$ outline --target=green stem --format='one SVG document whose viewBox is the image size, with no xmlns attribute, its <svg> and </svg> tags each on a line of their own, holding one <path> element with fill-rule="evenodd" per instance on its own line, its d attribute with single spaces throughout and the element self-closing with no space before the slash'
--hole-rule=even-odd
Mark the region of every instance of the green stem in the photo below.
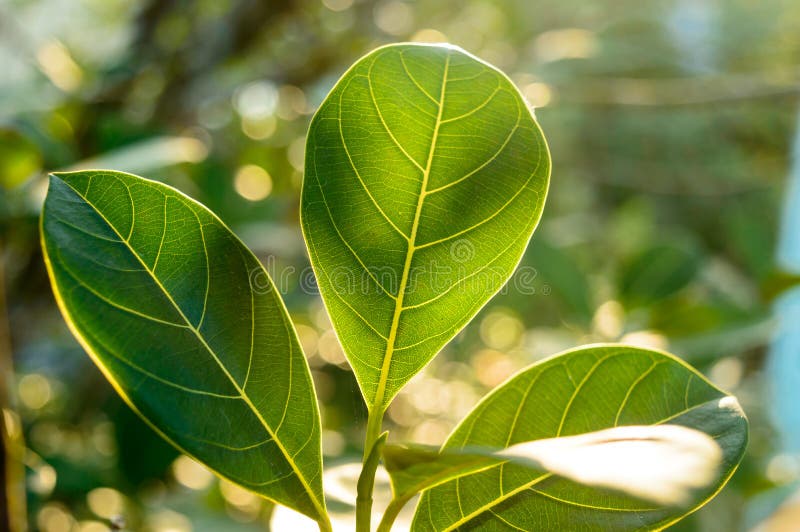
<svg viewBox="0 0 800 532">
<path fill-rule="evenodd" d="M 387 507 L 377 528 L 376 532 L 390 532 L 393 524 L 402 509 L 408 501 L 410 499 L 406 497 L 407 498 L 393 499 Z"/>
<path fill-rule="evenodd" d="M 374 487 L 374 481 L 377 468 L 380 461 L 380 449 L 385 440 L 388 433 L 381 434 L 382 421 L 384 410 L 376 408 L 369 412 L 365 439 L 364 454 L 362 462 L 362 470 L 358 482 L 356 506 L 356 532 L 371 532 L 371 516 L 373 500 L 372 496 Z"/>
<path fill-rule="evenodd" d="M 332 532 L 332 526 L 330 521 L 328 517 L 327 516 L 322 520 L 318 520 L 318 525 L 320 532 Z"/>
</svg>

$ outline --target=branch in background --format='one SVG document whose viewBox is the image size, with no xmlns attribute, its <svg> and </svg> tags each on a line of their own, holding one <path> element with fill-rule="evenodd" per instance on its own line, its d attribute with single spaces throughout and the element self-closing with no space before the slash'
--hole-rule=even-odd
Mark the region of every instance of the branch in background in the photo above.
<svg viewBox="0 0 800 532">
<path fill-rule="evenodd" d="M 765 73 L 739 74 L 726 74 L 701 78 L 651 79 L 621 78 L 581 79 L 577 85 L 575 79 L 570 79 L 568 84 L 563 86 L 557 85 L 561 102 L 571 103 L 616 106 L 621 105 L 644 106 L 672 106 L 699 105 L 771 98 L 800 96 L 800 73 L 796 70 L 789 70 L 778 75 L 769 75 Z"/>
<path fill-rule="evenodd" d="M 11 382 L 13 378 L 10 333 L 5 295 L 5 246 L 0 239 L 0 411 L 0 430 L 2 434 L 0 441 L 0 530 L 12 532 L 24 532 L 27 528 L 26 507 L 23 458 L 24 450 L 21 427 L 18 416 L 11 407 Z"/>
</svg>

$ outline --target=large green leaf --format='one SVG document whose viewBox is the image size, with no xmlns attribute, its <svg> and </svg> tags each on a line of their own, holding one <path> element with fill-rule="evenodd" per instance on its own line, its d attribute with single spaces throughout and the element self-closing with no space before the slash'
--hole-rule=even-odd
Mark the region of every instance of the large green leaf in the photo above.
<svg viewBox="0 0 800 532">
<path fill-rule="evenodd" d="M 587 486 L 542 470 L 506 463 L 445 483 L 423 494 L 412 525 L 414 531 L 485 530 L 648 530 L 661 528 L 685 516 L 713 496 L 729 479 L 742 457 L 747 442 L 747 422 L 735 399 L 713 386 L 700 374 L 678 359 L 666 353 L 619 345 L 582 347 L 551 358 L 520 372 L 484 399 L 453 433 L 444 445 L 444 449 L 460 449 L 472 447 L 506 448 L 523 442 L 581 434 L 624 425 L 680 425 L 703 432 L 714 438 L 722 451 L 721 467 L 715 481 L 698 493 L 690 507 L 663 506 L 617 491 Z"/>
<path fill-rule="evenodd" d="M 323 522 L 327 522 L 321 484 L 320 420 L 309 370 L 284 305 L 259 261 L 213 213 L 170 187 L 127 174 L 103 170 L 52 175 L 42 217 L 43 247 L 55 295 L 71 330 L 122 397 L 171 443 L 230 480 Z"/>
<path fill-rule="evenodd" d="M 453 46 L 400 44 L 379 48 L 356 63 L 337 84 L 312 120 L 308 137 L 302 204 L 302 227 L 324 301 L 369 407 L 381 409 L 477 312 L 512 274 L 540 217 L 549 183 L 550 161 L 545 140 L 528 107 L 508 78 L 492 67 Z"/>
</svg>

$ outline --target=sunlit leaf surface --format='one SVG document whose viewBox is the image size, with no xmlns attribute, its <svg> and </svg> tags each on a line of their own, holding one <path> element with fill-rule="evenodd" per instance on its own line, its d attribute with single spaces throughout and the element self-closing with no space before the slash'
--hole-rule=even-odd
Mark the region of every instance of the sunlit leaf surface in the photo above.
<svg viewBox="0 0 800 532">
<path fill-rule="evenodd" d="M 544 138 L 524 100 L 510 81 L 498 70 L 452 46 L 402 44 L 380 48 L 356 63 L 337 84 L 314 117 L 308 136 L 302 206 L 302 225 L 323 298 L 368 405 L 380 409 L 446 344 L 508 279 L 515 268 L 540 217 L 548 188 L 550 161 Z"/>
<path fill-rule="evenodd" d="M 226 478 L 315 518 L 325 520 L 322 494 L 319 416 L 309 371 L 283 303 L 258 260 L 210 211 L 172 188 L 128 174 L 104 171 L 86 171 L 53 175 L 42 216 L 43 247 L 57 300 L 71 330 L 124 399 L 170 442 Z"/>
<path fill-rule="evenodd" d="M 724 485 L 742 458 L 747 439 L 747 423 L 736 400 L 710 384 L 702 375 L 669 354 L 632 347 L 608 345 L 581 348 L 558 355 L 520 372 L 484 399 L 450 436 L 444 449 L 463 449 L 471 447 L 510 448 L 513 455 L 521 449 L 516 444 L 551 438 L 577 435 L 625 425 L 678 425 L 704 432 L 715 440 L 722 452 L 721 463 L 712 482 L 704 482 L 703 469 L 698 466 L 697 479 L 682 479 L 686 487 L 702 488 L 684 505 L 664 505 L 664 498 L 654 504 L 652 493 L 663 497 L 657 485 L 649 495 L 636 472 L 621 466 L 617 480 L 609 473 L 607 461 L 619 460 L 620 447 L 586 447 L 579 437 L 567 454 L 550 454 L 540 470 L 509 463 L 497 465 L 480 472 L 452 480 L 423 494 L 417 509 L 413 529 L 417 531 L 484 530 L 647 530 L 661 528 L 699 507 Z M 549 472 L 554 470 L 591 484 L 610 487 L 609 479 L 636 487 L 636 498 L 620 491 L 587 486 Z M 642 464 L 642 459 L 652 455 L 627 447 L 629 464 Z M 664 470 L 665 464 L 653 464 L 653 482 L 666 479 L 672 471 Z M 594 449 L 598 469 L 588 471 L 586 449 Z M 572 467 L 583 464 L 584 473 Z"/>
<path fill-rule="evenodd" d="M 713 438 L 703 432 L 678 425 L 665 424 L 648 426 L 622 426 L 584 434 L 537 440 L 516 444 L 501 450 L 479 447 L 437 449 L 429 446 L 405 445 L 387 445 L 383 451 L 384 461 L 391 478 L 395 498 L 406 499 L 424 490 L 505 462 L 525 465 L 540 472 L 545 471 L 588 485 L 610 488 L 662 505 L 687 506 L 695 492 L 716 483 L 723 453 Z M 737 423 L 738 419 L 727 415 L 728 422 Z"/>
</svg>

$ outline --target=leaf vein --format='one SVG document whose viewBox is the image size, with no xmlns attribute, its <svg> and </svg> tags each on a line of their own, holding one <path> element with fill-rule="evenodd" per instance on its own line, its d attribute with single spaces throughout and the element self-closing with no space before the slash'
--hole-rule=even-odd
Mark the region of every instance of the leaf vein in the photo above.
<svg viewBox="0 0 800 532">
<path fill-rule="evenodd" d="M 423 204 L 436 146 L 445 100 L 448 73 L 450 61 L 450 53 L 446 57 L 441 83 L 439 107 L 428 156 L 426 167 L 423 172 L 423 177 L 418 198 L 407 251 L 406 258 L 402 272 L 397 298 L 386 349 L 381 367 L 379 379 L 373 402 L 379 408 L 384 408 L 385 390 L 396 340 L 408 279 L 415 250 L 415 243 Z"/>
<path fill-rule="evenodd" d="M 333 228 L 339 238 L 360 265 L 364 271 L 387 296 L 394 300 L 398 297 L 388 291 L 378 279 L 370 270 L 341 232 L 334 218 L 328 202 L 323 188 L 319 179 L 316 170 L 312 174 L 317 184 L 321 194 L 321 198 Z M 316 166 L 316 157 L 315 164 Z"/>
<path fill-rule="evenodd" d="M 417 249 L 422 249 L 451 240 L 471 231 L 489 222 L 498 216 L 523 192 L 527 189 L 530 183 L 536 175 L 539 167 L 539 162 L 525 182 L 514 194 L 511 198 L 504 203 L 496 212 L 471 226 L 445 237 L 416 246 Z M 539 160 L 541 161 L 541 156 Z"/>
<path fill-rule="evenodd" d="M 634 509 L 630 508 L 608 507 L 586 504 L 562 498 L 557 497 L 547 492 L 530 487 L 529 490 L 540 495 L 560 503 L 594 510 L 618 512 L 628 512 L 633 513 L 658 511 L 660 508 L 640 508 Z"/>
<path fill-rule="evenodd" d="M 613 427 L 618 427 L 619 419 L 633 392 L 638 385 L 664 361 L 659 362 L 653 362 L 651 366 L 636 379 L 630 386 L 621 402 L 616 414 Z"/>
<path fill-rule="evenodd" d="M 560 423 L 555 436 L 560 438 L 565 421 L 575 399 L 585 385 L 598 368 L 606 361 L 619 355 L 617 353 L 611 353 L 598 359 L 580 381 L 571 395 L 564 409 Z"/>
<path fill-rule="evenodd" d="M 466 515 L 459 520 L 447 526 L 442 532 L 449 532 L 455 530 L 462 525 L 468 522 L 477 516 L 515 495 L 524 491 L 552 476 L 552 473 L 546 473 L 532 480 L 513 490 L 508 492 L 503 496 L 495 499 L 481 506 L 472 512 Z"/>
<path fill-rule="evenodd" d="M 405 56 L 404 51 L 400 51 L 399 55 L 400 57 L 401 63 L 406 74 L 410 81 L 418 88 L 421 93 L 438 106 L 441 103 L 427 92 L 427 91 L 414 77 L 409 70 L 405 61 Z"/>
<path fill-rule="evenodd" d="M 167 204 L 169 199 L 169 195 L 164 194 L 164 201 L 163 224 L 162 233 L 159 245 L 154 261 L 152 268 L 151 268 L 154 273 L 156 271 L 158 262 L 160 258 L 163 246 L 165 239 L 167 227 Z"/>
<path fill-rule="evenodd" d="M 495 153 L 483 163 L 463 176 L 444 185 L 428 191 L 428 194 L 433 194 L 449 188 L 462 182 L 474 175 L 496 160 L 505 149 L 515 133 L 519 130 L 522 114 L 518 104 L 517 107 L 517 120 L 504 141 Z M 535 171 L 538 170 L 538 166 L 539 162 L 537 162 L 537 166 Z M 541 153 L 539 150 L 539 158 L 541 158 Z"/>
<path fill-rule="evenodd" d="M 342 90 L 339 97 L 338 114 L 339 135 L 341 139 L 344 150 L 350 165 L 355 175 L 361 186 L 373 204 L 381 215 L 391 226 L 398 233 L 407 241 L 408 237 L 393 221 L 385 212 L 373 195 L 363 179 L 352 157 L 343 132 L 342 115 L 341 113 L 344 90 Z M 315 158 L 315 166 L 316 164 L 316 156 Z M 317 181 L 319 182 L 318 176 Z"/>
<path fill-rule="evenodd" d="M 372 82 L 372 68 L 379 57 L 378 55 L 370 66 L 367 77 L 366 75 L 371 100 L 373 104 L 379 119 L 385 130 L 393 142 L 406 158 L 416 166 L 420 171 L 425 172 L 425 170 L 420 163 L 415 160 L 399 142 L 386 123 L 382 113 L 375 97 Z"/>
<path fill-rule="evenodd" d="M 443 124 L 459 121 L 472 115 L 484 108 L 487 105 L 495 98 L 497 94 L 503 90 L 498 81 L 498 85 L 488 97 L 480 104 L 469 111 L 455 117 L 443 120 L 442 121 Z"/>
<path fill-rule="evenodd" d="M 249 397 L 241 388 L 198 329 L 196 329 L 166 288 L 155 275 L 152 271 L 148 269 L 146 264 L 133 247 L 128 244 L 128 248 L 134 257 L 147 269 L 153 281 L 161 290 L 187 324 L 188 328 L 194 333 L 198 340 L 213 358 L 225 376 L 229 379 L 241 398 L 258 419 L 268 436 L 274 439 L 276 445 L 281 452 L 307 493 L 321 519 L 326 515 L 323 503 L 318 499 L 316 494 L 311 488 L 307 480 L 294 461 L 290 454 L 281 442 L 275 435 L 268 423 Z M 93 208 L 100 218 L 104 220 L 120 239 L 121 237 L 116 229 L 99 209 L 85 196 L 73 189 L 84 201 Z M 269 481 L 265 485 L 281 479 L 274 479 Z M 91 184 L 91 177 L 88 183 Z"/>
<path fill-rule="evenodd" d="M 129 367 L 145 376 L 162 384 L 191 394 L 207 396 L 221 399 L 236 400 L 241 400 L 241 397 L 237 395 L 222 394 L 194 388 L 182 385 L 164 378 L 119 355 L 104 342 L 95 335 L 88 333 L 84 333 L 89 337 L 110 355 Z"/>
<path fill-rule="evenodd" d="M 61 255 L 60 250 L 55 250 L 61 260 L 61 264 L 64 269 L 65 273 L 74 279 L 78 285 L 89 292 L 102 301 L 111 306 L 129 314 L 151 321 L 174 327 L 183 328 L 188 328 L 186 325 L 165 320 L 156 317 L 123 305 L 114 301 L 96 290 L 79 278 L 66 264 Z"/>
</svg>

